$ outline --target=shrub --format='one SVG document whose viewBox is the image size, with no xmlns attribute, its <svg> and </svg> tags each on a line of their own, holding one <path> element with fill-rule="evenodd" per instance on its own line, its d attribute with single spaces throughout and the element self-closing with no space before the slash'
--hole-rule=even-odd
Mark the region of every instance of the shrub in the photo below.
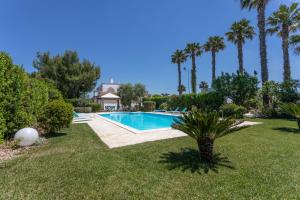
<svg viewBox="0 0 300 200">
<path fill-rule="evenodd" d="M 232 99 L 234 103 L 245 106 L 248 100 L 255 97 L 256 94 L 258 90 L 258 83 L 259 83 L 258 79 L 255 74 L 254 76 L 253 76 L 244 71 L 244 74 L 238 73 L 234 74 L 234 73 L 230 75 L 229 73 L 223 74 L 214 81 L 212 85 L 214 89 L 225 97 Z"/>
<path fill-rule="evenodd" d="M 147 101 L 143 102 L 143 111 L 147 112 L 151 112 L 155 110 L 156 104 L 154 101 Z"/>
<path fill-rule="evenodd" d="M 247 112 L 247 109 L 244 107 L 243 106 L 239 106 L 233 103 L 229 103 L 231 104 L 225 104 L 222 106 L 221 106 L 220 110 L 222 111 L 224 116 L 226 117 L 233 116 L 237 118 L 242 118 L 245 113 Z"/>
<path fill-rule="evenodd" d="M 166 103 L 162 103 L 159 107 L 159 109 L 164 110 L 168 110 L 169 106 L 168 107 L 168 103 L 164 102 Z"/>
<path fill-rule="evenodd" d="M 200 110 L 205 111 L 209 111 L 218 110 L 223 103 L 224 103 L 224 99 L 223 96 L 216 92 L 208 92 L 210 93 L 191 94 L 187 94 L 179 96 L 174 95 L 170 97 L 170 99 L 168 103 L 170 108 L 173 109 L 177 107 L 183 108 L 184 107 L 188 108 L 188 110 L 191 110 L 193 106 L 197 107 Z"/>
<path fill-rule="evenodd" d="M 143 98 L 143 102 L 148 101 L 154 101 L 156 104 L 156 109 L 159 109 L 161 104 L 166 103 L 170 100 L 170 97 L 166 96 L 154 96 L 150 97 L 145 97 Z"/>
<path fill-rule="evenodd" d="M 261 109 L 261 113 L 264 117 L 271 118 L 276 118 L 280 116 L 280 115 L 277 109 L 272 107 L 264 107 Z"/>
<path fill-rule="evenodd" d="M 52 134 L 62 129 L 63 128 L 68 127 L 72 120 L 73 116 L 73 109 L 72 105 L 61 100 L 54 100 L 45 105 L 42 109 L 42 111 L 38 118 L 39 126 L 46 132 L 44 133 Z"/>
<path fill-rule="evenodd" d="M 74 108 L 75 107 L 88 107 L 94 102 L 90 99 L 76 98 L 72 98 L 74 99 L 68 99 L 66 100 L 67 102 L 72 104 Z"/>
<path fill-rule="evenodd" d="M 101 109 L 101 105 L 96 103 L 91 103 L 90 105 L 92 109 L 92 112 L 99 112 Z"/>
</svg>

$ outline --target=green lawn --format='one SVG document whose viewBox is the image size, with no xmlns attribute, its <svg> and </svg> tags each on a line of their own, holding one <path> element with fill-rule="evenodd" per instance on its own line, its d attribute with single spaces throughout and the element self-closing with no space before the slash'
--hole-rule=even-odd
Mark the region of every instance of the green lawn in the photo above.
<svg viewBox="0 0 300 200">
<path fill-rule="evenodd" d="M 283 120 L 261 120 L 264 124 L 251 127 L 216 140 L 215 152 L 219 160 L 218 164 L 214 166 L 208 166 L 198 161 L 195 142 L 188 137 L 160 141 L 109 150 L 90 129 L 86 124 L 74 125 L 59 136 L 49 139 L 47 144 L 39 148 L 32 150 L 27 154 L 13 160 L 0 164 L 0 171 L 1 199 L 171 199 L 286 199 L 300 199 L 300 132 L 296 131 L 296 122 Z"/>
</svg>

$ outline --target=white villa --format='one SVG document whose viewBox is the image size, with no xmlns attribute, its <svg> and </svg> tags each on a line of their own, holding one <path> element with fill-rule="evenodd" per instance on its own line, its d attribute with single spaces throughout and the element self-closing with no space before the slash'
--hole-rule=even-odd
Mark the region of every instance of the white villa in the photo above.
<svg viewBox="0 0 300 200">
<path fill-rule="evenodd" d="M 121 105 L 120 98 L 117 94 L 117 91 L 121 84 L 115 83 L 114 82 L 112 78 L 110 81 L 110 83 L 103 83 L 97 88 L 95 93 L 94 94 L 94 100 L 99 104 L 100 104 L 102 109 L 110 111 L 119 109 Z"/>
</svg>

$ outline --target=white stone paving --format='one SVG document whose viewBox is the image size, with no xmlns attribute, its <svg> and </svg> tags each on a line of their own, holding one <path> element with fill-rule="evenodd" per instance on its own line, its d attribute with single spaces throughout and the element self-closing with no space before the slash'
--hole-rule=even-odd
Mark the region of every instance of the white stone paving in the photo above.
<svg viewBox="0 0 300 200">
<path fill-rule="evenodd" d="M 102 118 L 95 114 L 91 121 L 82 122 L 87 123 L 92 129 L 99 137 L 109 148 L 113 148 L 126 146 L 153 141 L 174 138 L 186 136 L 186 134 L 178 130 L 173 129 L 163 130 L 155 130 L 147 132 L 139 133 L 135 133 L 129 130 L 119 126 L 113 123 Z M 246 121 L 238 126 L 249 126 L 253 125 L 260 124 L 260 122 L 252 122 Z"/>
</svg>

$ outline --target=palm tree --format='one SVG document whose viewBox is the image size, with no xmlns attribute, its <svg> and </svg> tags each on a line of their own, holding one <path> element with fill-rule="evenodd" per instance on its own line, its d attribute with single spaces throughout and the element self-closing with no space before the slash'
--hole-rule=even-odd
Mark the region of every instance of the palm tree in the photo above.
<svg viewBox="0 0 300 200">
<path fill-rule="evenodd" d="M 208 41 L 204 46 L 205 51 L 210 51 L 212 55 L 212 83 L 216 78 L 216 53 L 222 50 L 226 47 L 224 42 L 224 38 L 223 37 L 215 36 L 213 37 L 209 37 Z"/>
<path fill-rule="evenodd" d="M 204 81 L 201 81 L 199 85 L 199 89 L 200 88 L 202 92 L 207 92 L 208 88 L 208 84 Z"/>
<path fill-rule="evenodd" d="M 188 43 L 186 46 L 185 50 L 186 54 L 190 56 L 192 60 L 191 75 L 191 81 L 192 93 L 196 93 L 196 83 L 197 85 L 196 76 L 196 61 L 195 63 L 196 56 L 200 56 L 202 54 L 202 50 L 200 45 L 198 44 L 200 43 Z"/>
<path fill-rule="evenodd" d="M 233 23 L 230 29 L 231 29 L 229 33 L 228 31 L 226 34 L 228 41 L 232 42 L 233 43 L 237 46 L 238 52 L 239 70 L 242 74 L 244 72 L 243 59 L 243 44 L 244 44 L 246 39 L 248 39 L 252 40 L 255 34 L 254 29 L 254 27 L 250 25 L 250 21 L 246 19 L 242 19 L 241 21 Z"/>
<path fill-rule="evenodd" d="M 297 119 L 296 120 L 298 125 L 299 131 L 300 129 L 300 106 L 299 104 L 291 103 L 286 103 L 288 104 L 283 104 L 281 107 L 282 111 L 287 114 L 292 116 Z"/>
<path fill-rule="evenodd" d="M 289 45 L 290 33 L 295 32 L 300 29 L 300 8 L 298 8 L 298 3 L 293 3 L 290 7 L 286 5 L 282 5 L 280 6 L 278 11 L 275 12 L 268 18 L 267 23 L 269 27 L 266 31 L 271 34 L 277 33 L 279 37 L 281 37 L 282 41 L 283 59 L 283 65 L 284 71 L 283 73 L 284 81 L 287 81 L 291 79 L 290 59 L 289 58 Z"/>
<path fill-rule="evenodd" d="M 187 57 L 187 55 L 183 52 L 185 51 L 180 50 L 176 50 L 172 56 L 171 57 L 171 62 L 177 64 L 178 72 L 178 89 L 179 95 L 182 95 L 183 89 L 181 81 L 181 63 L 185 62 Z"/>
<path fill-rule="evenodd" d="M 260 53 L 261 73 L 262 84 L 263 84 L 268 81 L 268 76 L 267 55 L 266 37 L 265 22 L 265 13 L 266 7 L 270 0 L 240 0 L 240 2 L 242 9 L 246 9 L 246 8 L 250 10 L 255 9 L 257 10 L 257 16 L 259 32 Z M 268 105 L 268 96 L 264 94 L 263 99 L 263 103 L 264 105 Z"/>
<path fill-rule="evenodd" d="M 294 35 L 290 37 L 290 44 L 292 45 L 294 49 L 294 53 L 298 55 L 300 55 L 300 35 Z"/>
<path fill-rule="evenodd" d="M 181 131 L 185 133 L 191 137 L 196 140 L 198 147 L 199 151 L 199 155 L 201 159 L 207 162 L 213 162 L 213 152 L 214 142 L 216 138 L 223 136 L 233 131 L 238 129 L 238 122 L 231 118 L 226 118 L 220 121 L 220 117 L 217 111 L 205 113 L 198 111 L 192 111 L 182 115 L 184 116 L 176 120 L 172 127 Z"/>
</svg>

